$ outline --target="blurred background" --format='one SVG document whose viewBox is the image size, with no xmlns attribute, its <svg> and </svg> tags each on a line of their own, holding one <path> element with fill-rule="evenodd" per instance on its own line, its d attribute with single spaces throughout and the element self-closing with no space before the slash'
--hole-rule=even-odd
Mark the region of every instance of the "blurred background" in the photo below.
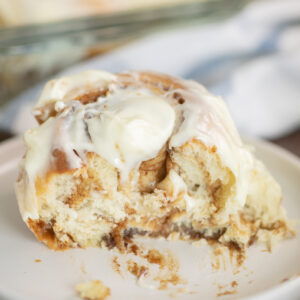
<svg viewBox="0 0 300 300">
<path fill-rule="evenodd" d="M 198 81 L 203 84 L 212 92 L 223 97 L 227 104 L 237 126 L 243 136 L 263 138 L 278 144 L 300 156 L 300 0 L 42 0 L 0 0 L 0 141 L 22 133 L 27 129 L 36 125 L 31 110 L 40 93 L 45 82 L 50 78 L 71 74 L 88 69 L 103 69 L 113 72 L 128 70 L 154 70 Z"/>
</svg>

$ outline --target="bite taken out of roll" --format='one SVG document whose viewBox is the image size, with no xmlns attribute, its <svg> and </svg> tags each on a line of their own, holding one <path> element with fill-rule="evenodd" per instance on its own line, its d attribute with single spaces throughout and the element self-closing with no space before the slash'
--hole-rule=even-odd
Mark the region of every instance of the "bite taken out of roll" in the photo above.
<svg viewBox="0 0 300 300">
<path fill-rule="evenodd" d="M 53 249 L 64 249 L 72 247 L 117 247 L 123 250 L 126 238 L 138 235 L 153 237 L 175 237 L 187 240 L 208 239 L 243 250 L 257 240 L 271 245 L 273 241 L 282 239 L 290 232 L 284 210 L 281 206 L 282 195 L 280 187 L 262 164 L 243 143 L 222 99 L 212 95 L 198 83 L 152 72 L 132 72 L 113 74 L 101 71 L 88 71 L 77 75 L 52 80 L 47 83 L 33 112 L 40 125 L 26 132 L 24 139 L 27 151 L 20 164 L 19 177 L 16 184 L 16 193 L 22 218 L 38 239 Z"/>
</svg>

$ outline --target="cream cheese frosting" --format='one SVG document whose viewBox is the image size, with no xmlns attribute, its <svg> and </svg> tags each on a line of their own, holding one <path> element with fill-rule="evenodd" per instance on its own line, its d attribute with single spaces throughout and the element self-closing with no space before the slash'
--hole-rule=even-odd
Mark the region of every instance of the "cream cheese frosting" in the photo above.
<svg viewBox="0 0 300 300">
<path fill-rule="evenodd" d="M 50 103 L 54 103 L 58 101 L 68 101 L 73 99 L 73 97 L 83 92 L 89 91 L 92 88 L 96 86 L 100 88 L 105 88 L 111 83 L 115 82 L 117 78 L 116 75 L 103 71 L 97 71 L 91 70 L 89 71 L 83 72 L 75 75 L 62 77 L 62 78 L 50 80 L 45 86 L 39 99 L 35 107 L 36 108 L 44 106 Z"/>
<path fill-rule="evenodd" d="M 106 98 L 107 107 L 97 116 L 87 120 L 87 125 L 90 136 L 96 152 L 121 171 L 121 175 L 125 181 L 132 169 L 137 167 L 141 162 L 155 157 L 170 136 L 174 127 L 175 117 L 175 113 L 172 107 L 165 101 L 161 98 L 153 96 L 145 91 L 134 92 L 127 93 L 120 92 Z"/>
<path fill-rule="evenodd" d="M 99 97 L 98 101 L 84 105 L 77 101 L 70 101 L 67 106 L 61 102 L 56 102 L 56 107 L 59 106 L 59 110 L 65 108 L 63 112 L 55 118 L 50 118 L 38 128 L 28 132 L 25 136 L 25 142 L 30 152 L 33 136 L 39 136 L 40 140 L 44 139 L 42 143 L 45 150 L 43 155 L 28 155 L 28 170 L 34 164 L 36 170 L 40 165 L 44 169 L 47 158 L 51 154 L 51 150 L 57 149 L 62 150 L 65 154 L 71 169 L 80 168 L 86 152 L 95 152 L 105 159 L 112 165 L 120 170 L 122 176 L 125 181 L 132 169 L 138 167 L 141 162 L 155 157 L 170 136 L 174 127 L 175 117 L 174 109 L 165 101 L 146 90 L 136 90 L 117 90 L 105 98 Z"/>
<path fill-rule="evenodd" d="M 218 154 L 223 162 L 231 171 L 234 175 L 236 180 L 236 191 L 235 198 L 231 200 L 236 202 L 241 208 L 245 203 L 248 191 L 247 187 L 250 171 L 253 167 L 254 161 L 253 155 L 242 141 L 223 100 L 219 97 L 213 96 L 202 86 L 194 81 L 178 80 L 185 88 L 176 90 L 182 97 L 188 100 L 178 107 L 183 116 L 183 121 L 177 132 L 175 132 L 170 140 L 170 147 L 177 147 L 194 138 L 198 139 L 204 144 L 209 147 L 215 146 Z M 172 97 L 171 94 L 166 96 Z"/>
<path fill-rule="evenodd" d="M 202 86 L 192 81 L 178 80 L 184 88 L 171 90 L 159 95 L 144 87 L 134 86 L 124 87 L 118 83 L 117 76 L 106 72 L 98 71 L 89 71 L 80 74 L 50 81 L 45 87 L 35 109 L 36 115 L 42 113 L 40 109 L 52 103 L 57 113 L 56 117 L 51 117 L 38 127 L 27 132 L 24 139 L 27 149 L 23 164 L 23 168 L 27 174 L 34 195 L 34 183 L 37 176 L 43 176 L 51 160 L 53 150 L 57 149 L 63 151 L 71 169 L 80 168 L 84 162 L 86 153 L 91 152 L 97 153 L 120 171 L 122 181 L 126 181 L 131 170 L 137 169 L 141 163 L 156 156 L 169 139 L 169 148 L 178 147 L 195 137 L 208 147 L 215 146 L 222 162 L 231 170 L 235 177 L 236 185 L 235 201 L 237 209 L 245 204 L 248 191 L 247 186 L 249 172 L 253 167 L 253 156 L 243 144 L 223 101 L 219 98 L 212 95 Z M 96 87 L 100 89 L 107 88 L 110 92 L 105 96 L 100 96 L 95 102 L 84 104 L 74 100 L 78 96 Z M 23 218 L 37 216 L 38 205 L 23 204 Z M 174 92 L 180 94 L 185 101 L 181 104 L 173 100 Z M 132 79 L 138 82 L 139 72 L 131 72 Z M 193 207 L 193 199 L 187 196 L 189 207 Z M 180 190 L 185 191 L 183 180 L 180 184 Z"/>
</svg>

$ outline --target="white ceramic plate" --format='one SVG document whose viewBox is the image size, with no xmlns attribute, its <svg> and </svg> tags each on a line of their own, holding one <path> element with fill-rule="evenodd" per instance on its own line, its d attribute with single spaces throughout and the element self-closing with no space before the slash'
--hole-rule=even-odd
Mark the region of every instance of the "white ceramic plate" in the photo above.
<svg viewBox="0 0 300 300">
<path fill-rule="evenodd" d="M 171 296 L 181 299 L 273 299 L 283 299 L 296 300 L 300 299 L 300 234 L 293 239 L 284 241 L 277 246 L 273 253 L 265 252 L 263 247 L 255 245 L 248 250 L 245 264 L 236 272 L 237 268 L 227 263 L 225 271 L 221 263 L 221 270 L 215 270 L 211 265 L 214 259 L 208 246 L 197 246 L 182 242 L 169 242 L 161 240 L 141 240 L 140 242 L 149 247 L 170 250 L 180 263 L 180 276 L 186 280 L 186 284 L 161 291 L 136 284 L 135 278 L 127 272 L 125 267 L 128 256 L 119 256 L 123 277 L 113 270 L 111 263 L 115 252 L 98 249 L 74 249 L 63 252 L 57 252 L 51 251 L 42 244 L 36 241 L 21 219 L 18 210 L 13 187 L 17 174 L 17 165 L 24 151 L 21 139 L 14 139 L 0 145 L 0 299 L 46 300 L 78 299 L 75 292 L 75 287 L 77 283 L 88 280 L 99 279 L 112 289 L 110 299 L 167 299 Z M 275 146 L 264 142 L 253 142 L 257 150 L 257 156 L 262 159 L 282 186 L 284 195 L 283 204 L 287 210 L 289 217 L 293 219 L 300 219 L 300 162 L 298 158 Z M 221 293 L 233 290 L 237 293 L 225 296 L 217 296 Z M 234 289 L 230 286 L 234 280 L 239 285 Z M 179 294 L 178 287 L 185 288 Z M 128 255 L 133 259 L 138 259 L 132 255 Z M 34 261 L 40 259 L 39 263 Z"/>
</svg>

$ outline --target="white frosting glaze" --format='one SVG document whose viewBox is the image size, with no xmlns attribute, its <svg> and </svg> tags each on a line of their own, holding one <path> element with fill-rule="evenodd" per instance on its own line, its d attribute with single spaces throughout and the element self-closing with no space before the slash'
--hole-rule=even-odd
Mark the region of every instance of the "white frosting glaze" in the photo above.
<svg viewBox="0 0 300 300">
<path fill-rule="evenodd" d="M 25 138 L 27 149 L 24 166 L 30 181 L 34 183 L 36 176 L 41 175 L 46 171 L 54 149 L 62 150 L 66 155 L 70 168 L 80 168 L 85 159 L 86 152 L 95 152 L 107 160 L 110 164 L 119 169 L 123 181 L 127 179 L 129 172 L 139 166 L 141 162 L 155 157 L 166 142 L 170 137 L 169 148 L 178 147 L 195 137 L 207 146 L 216 146 L 217 152 L 223 164 L 229 168 L 236 177 L 236 195 L 235 200 L 240 208 L 246 202 L 248 174 L 253 165 L 253 158 L 251 154 L 244 146 L 223 101 L 219 98 L 213 96 L 201 85 L 191 81 L 177 80 L 185 88 L 167 91 L 163 96 L 159 97 L 149 90 L 141 87 L 137 84 L 126 88 L 122 87 L 116 80 L 116 76 L 109 73 L 97 71 L 91 71 L 77 75 L 50 81 L 45 87 L 36 107 L 40 108 L 50 103 L 55 103 L 55 109 L 59 114 L 54 118 L 50 118 L 39 127 L 26 133 Z M 101 97 L 95 102 L 83 105 L 78 101 L 73 100 L 79 95 L 96 88 L 109 88 L 109 94 L 105 97 Z M 173 174 L 171 179 L 180 191 L 187 191 L 183 181 L 179 179 Z M 180 94 L 186 101 L 180 104 L 174 101 L 174 92 Z M 32 216 L 36 215 L 37 206 L 34 208 L 24 205 L 24 209 L 32 212 Z M 133 81 L 138 83 L 139 73 L 130 73 Z M 193 203 L 187 194 L 187 207 L 192 208 Z M 183 122 L 175 122 L 179 115 L 183 117 Z"/>
<path fill-rule="evenodd" d="M 37 128 L 27 131 L 24 136 L 24 142 L 27 150 L 25 156 L 21 162 L 20 168 L 25 172 L 21 182 L 16 182 L 16 189 L 20 212 L 24 220 L 25 220 L 29 217 L 33 219 L 37 219 L 39 206 L 37 199 L 35 189 L 35 181 L 38 176 L 42 176 L 41 172 L 46 171 L 49 161 L 51 145 L 51 141 L 53 140 L 54 126 L 55 120 L 52 118 Z M 23 202 L 19 200 L 23 198 Z"/>
<path fill-rule="evenodd" d="M 244 205 L 248 191 L 247 186 L 249 172 L 253 167 L 253 156 L 244 145 L 232 120 L 224 102 L 220 97 L 216 97 L 209 93 L 204 87 L 193 81 L 185 81 L 181 80 L 180 83 L 184 85 L 185 89 L 179 89 L 178 91 L 182 96 L 182 98 L 189 99 L 181 105 L 177 107 L 182 113 L 184 120 L 176 133 L 172 137 L 170 141 L 170 147 L 177 147 L 182 145 L 193 138 L 196 138 L 209 147 L 216 146 L 217 152 L 221 159 L 223 164 L 229 168 L 235 176 L 236 182 L 236 195 L 234 200 L 238 203 L 240 207 Z M 169 97 L 173 97 L 174 90 Z"/>
<path fill-rule="evenodd" d="M 89 133 L 96 152 L 121 171 L 121 176 L 126 179 L 131 170 L 137 166 L 143 161 L 154 158 L 170 136 L 172 132 L 175 120 L 175 113 L 172 107 L 163 99 L 150 94 L 148 91 L 130 92 L 119 91 L 111 96 L 106 98 L 107 108 L 95 117 L 87 120 L 87 124 Z"/>
<path fill-rule="evenodd" d="M 90 89 L 94 87 L 105 88 L 111 83 L 116 82 L 116 76 L 110 73 L 103 71 L 87 71 L 72 76 L 68 76 L 58 79 L 54 79 L 48 82 L 45 86 L 39 99 L 37 103 L 36 108 L 41 107 L 47 104 L 59 101 L 67 101 L 72 100 L 74 96 L 90 90 Z"/>
<path fill-rule="evenodd" d="M 154 95 L 147 90 L 126 90 L 118 89 L 107 97 L 98 99 L 98 101 L 84 105 L 77 101 L 71 101 L 63 112 L 55 118 L 50 118 L 39 127 L 26 133 L 25 140 L 28 150 L 26 167 L 30 172 L 30 178 L 44 170 L 52 151 L 56 149 L 63 151 L 71 169 L 80 168 L 87 152 L 95 152 L 105 159 L 112 165 L 120 170 L 122 178 L 125 180 L 132 169 L 138 167 L 141 162 L 155 157 L 172 133 L 175 120 L 175 113 L 172 107 L 164 100 Z M 56 102 L 55 107 L 60 109 L 66 106 L 61 102 Z M 37 154 L 41 147 L 46 150 L 41 155 Z"/>
</svg>

